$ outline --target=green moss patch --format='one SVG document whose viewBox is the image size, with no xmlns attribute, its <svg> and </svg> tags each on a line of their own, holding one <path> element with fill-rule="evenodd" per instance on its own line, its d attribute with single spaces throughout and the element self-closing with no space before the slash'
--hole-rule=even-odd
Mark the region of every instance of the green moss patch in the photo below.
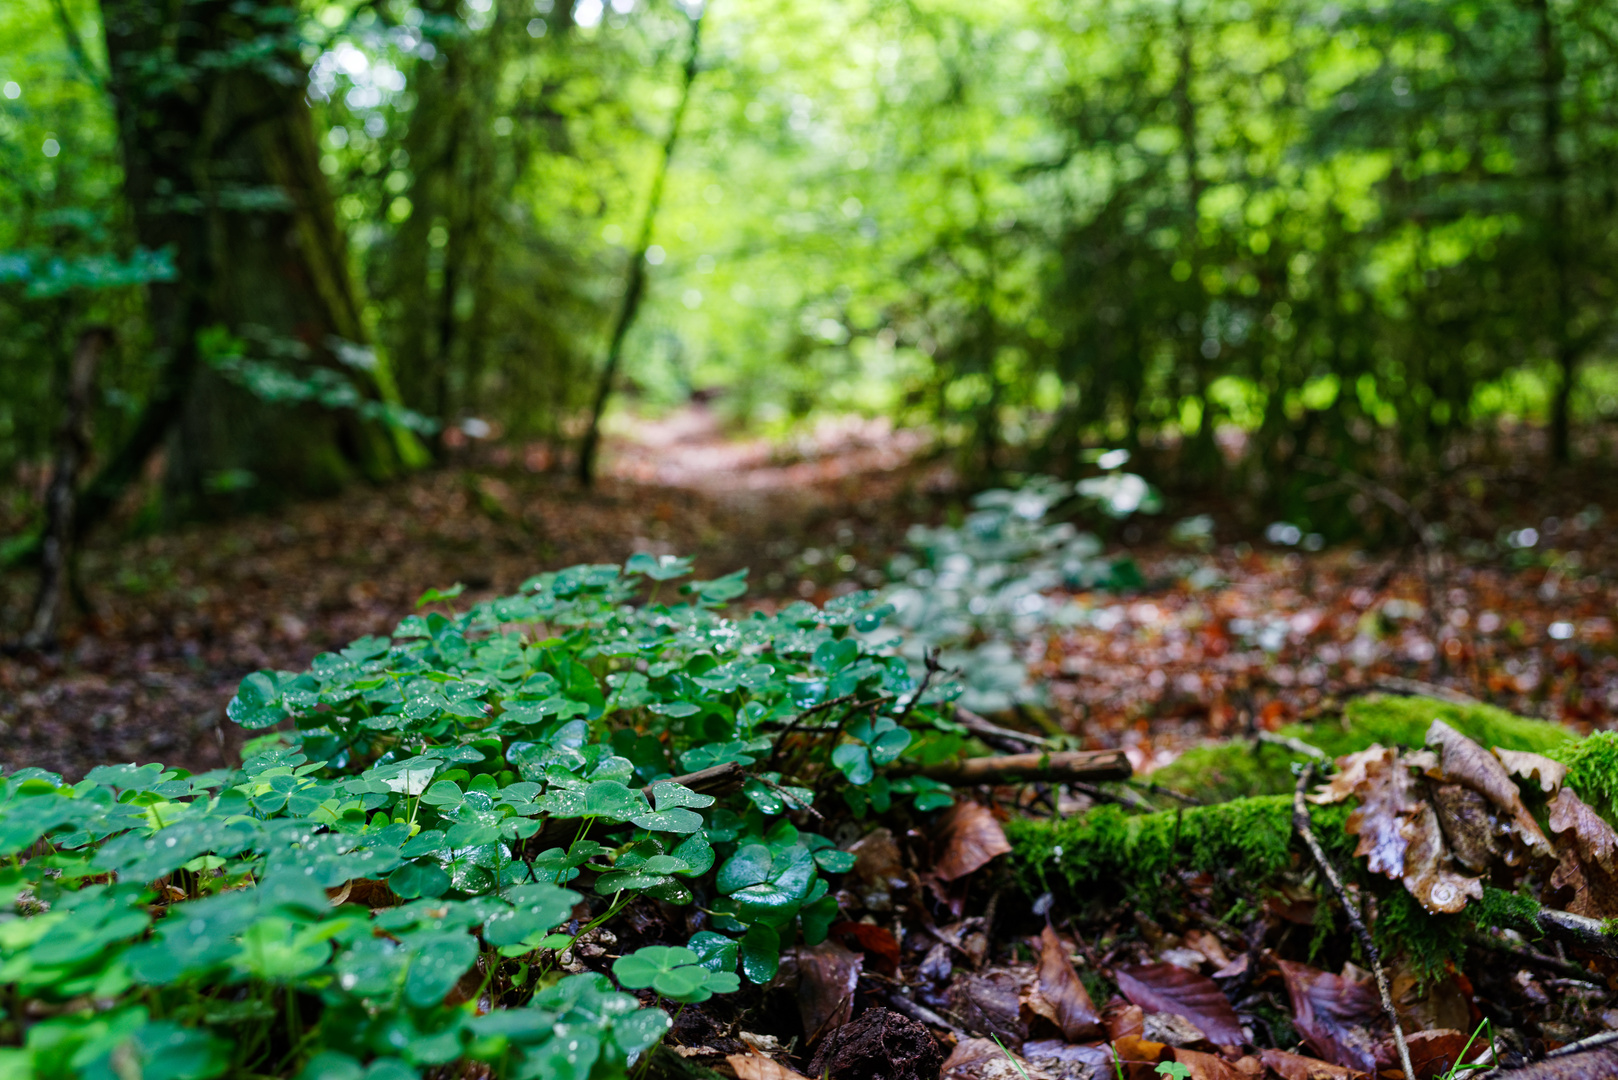
<svg viewBox="0 0 1618 1080">
<path fill-rule="evenodd" d="M 1570 731 L 1558 724 L 1518 716 L 1487 704 L 1461 705 L 1426 698 L 1372 695 L 1349 701 L 1340 719 L 1289 725 L 1279 732 L 1317 747 L 1332 759 L 1375 745 L 1420 747 L 1433 720 L 1438 718 L 1484 746 L 1545 753 L 1562 760 L 1592 740 L 1578 742 Z M 1211 802 L 1291 792 L 1294 780 L 1291 764 L 1306 758 L 1282 746 L 1237 741 L 1224 745 L 1193 748 L 1170 765 L 1151 774 L 1152 782 Z M 1590 763 L 1588 771 L 1618 779 L 1618 736 L 1577 758 Z M 1616 781 L 1605 797 L 1618 796 Z M 1588 790 L 1575 781 L 1576 790 Z"/>
</svg>

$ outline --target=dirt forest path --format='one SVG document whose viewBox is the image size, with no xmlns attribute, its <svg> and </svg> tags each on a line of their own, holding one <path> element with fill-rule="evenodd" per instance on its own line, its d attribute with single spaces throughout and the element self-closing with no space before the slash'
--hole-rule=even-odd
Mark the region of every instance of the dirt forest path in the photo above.
<svg viewBox="0 0 1618 1080">
<path fill-rule="evenodd" d="M 71 623 L 60 655 L 0 657 L 0 769 L 37 765 L 75 777 L 102 761 L 162 761 L 196 770 L 233 763 L 243 735 L 222 713 L 241 677 L 258 668 L 301 669 L 318 653 L 393 627 L 426 588 L 462 582 L 468 601 L 513 591 L 533 573 L 583 562 L 620 562 L 636 551 L 693 555 L 703 577 L 751 568 L 749 601 L 767 605 L 881 584 L 911 522 L 942 520 L 961 497 L 947 466 L 917 460 L 921 437 L 857 421 L 828 425 L 786 447 L 726 437 L 700 406 L 639 427 L 614 441 L 606 477 L 584 493 L 534 449 L 494 448 L 400 483 L 260 515 L 131 540 L 103 537 L 84 557 L 82 575 L 95 612 Z M 1618 542 L 1595 509 L 1530 506 L 1512 512 L 1536 523 L 1535 545 L 1511 553 L 1448 558 L 1440 579 L 1429 583 L 1412 553 L 1335 548 L 1315 553 L 1256 537 L 1203 551 L 1167 543 L 1167 518 L 1130 546 L 1146 584 L 1136 595 L 1080 594 L 1069 597 L 1066 625 L 1020 643 L 1032 677 L 1049 695 L 1044 724 L 1078 735 L 1088 747 L 1125 747 L 1138 770 L 1164 765 L 1189 745 L 1308 715 L 1339 695 L 1422 680 L 1529 715 L 1563 720 L 1585 730 L 1612 726 L 1618 715 Z M 35 583 L 29 571 L 12 571 L 0 579 L 0 626 L 21 626 Z"/>
</svg>

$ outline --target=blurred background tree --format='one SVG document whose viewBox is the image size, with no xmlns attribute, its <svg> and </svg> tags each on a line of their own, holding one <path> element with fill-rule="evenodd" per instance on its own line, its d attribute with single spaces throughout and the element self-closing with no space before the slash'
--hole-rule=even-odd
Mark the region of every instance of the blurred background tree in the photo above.
<svg viewBox="0 0 1618 1080">
<path fill-rule="evenodd" d="M 61 414 L 74 340 L 91 324 L 112 331 L 94 393 L 92 466 L 78 514 L 92 522 L 160 455 L 165 476 L 152 512 L 173 516 L 230 510 L 416 467 L 468 438 L 504 437 L 548 444 L 559 467 L 578 451 L 599 385 L 622 415 L 670 409 L 700 393 L 734 426 L 781 433 L 826 414 L 861 412 L 928 427 L 969 478 L 1033 469 L 1072 474 L 1097 445 L 1128 447 L 1166 486 L 1238 493 L 1326 532 L 1352 532 L 1364 516 L 1314 490 L 1335 469 L 1405 484 L 1502 455 L 1609 456 L 1618 392 L 1613 320 L 1618 301 L 1618 11 L 1594 0 L 1348 0 L 1094 0 L 930 3 L 617 0 L 16 0 L 0 11 L 0 296 L 0 463 L 17 476 L 13 512 L 26 517 Z M 623 312 L 636 306 L 610 383 L 601 380 Z M 671 120 L 687 95 L 676 154 L 666 155 Z M 686 69 L 700 17 L 698 69 Z"/>
</svg>

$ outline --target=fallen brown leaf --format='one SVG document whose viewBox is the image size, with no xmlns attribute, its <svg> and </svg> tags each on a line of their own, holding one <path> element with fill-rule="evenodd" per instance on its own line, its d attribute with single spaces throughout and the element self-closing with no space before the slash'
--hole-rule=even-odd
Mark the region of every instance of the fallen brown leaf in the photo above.
<svg viewBox="0 0 1618 1080">
<path fill-rule="evenodd" d="M 835 940 L 829 939 L 814 947 L 796 949 L 796 958 L 799 975 L 797 994 L 798 1005 L 807 1043 L 813 1043 L 824 1031 L 847 1022 L 851 1017 L 855 993 L 863 963 L 862 955 L 851 951 Z"/>
<path fill-rule="evenodd" d="M 1463 784 L 1479 792 L 1505 816 L 1511 819 L 1509 828 L 1532 853 L 1551 856 L 1551 846 L 1524 804 L 1519 790 L 1501 760 L 1443 722 L 1435 719 L 1427 732 L 1427 746 L 1438 748 L 1444 780 Z M 1507 863 L 1514 863 L 1513 853 L 1507 852 Z"/>
<path fill-rule="evenodd" d="M 1036 1065 L 1011 1053 L 989 1039 L 970 1038 L 959 1041 L 941 1069 L 940 1077 L 950 1080 L 1025 1080 L 1049 1080 L 1050 1074 Z"/>
<path fill-rule="evenodd" d="M 1494 839 L 1494 825 L 1490 818 L 1488 803 L 1481 794 L 1460 784 L 1444 784 L 1433 787 L 1432 800 L 1451 852 L 1457 862 L 1471 872 L 1481 874 L 1487 869 L 1499 851 Z"/>
<path fill-rule="evenodd" d="M 1383 1018 L 1377 993 L 1370 985 L 1339 977 L 1303 964 L 1279 959 L 1278 963 L 1286 984 L 1293 1010 L 1293 1024 L 1308 1046 L 1323 1058 L 1337 1065 L 1368 1072 L 1376 1068 L 1375 1038 L 1369 1028 Z M 1266 1051 L 1266 1065 L 1271 1062 Z"/>
<path fill-rule="evenodd" d="M 1189 1021 L 1199 1029 L 1216 1045 L 1239 1045 L 1247 1040 L 1240 1023 L 1228 999 L 1212 979 L 1165 962 L 1119 969 L 1114 972 L 1121 994 L 1146 1011 L 1172 1013 Z"/>
<path fill-rule="evenodd" d="M 1177 1047 L 1173 1053 L 1174 1061 L 1187 1067 L 1190 1080 L 1243 1080 L 1244 1074 L 1223 1059 L 1215 1055 Z"/>
<path fill-rule="evenodd" d="M 1596 918 L 1607 918 L 1618 914 L 1618 834 L 1568 787 L 1562 787 L 1548 804 L 1548 824 L 1553 835 L 1559 862 L 1547 885 L 1547 898 L 1570 889 L 1573 897 L 1565 902 L 1566 909 L 1576 914 Z"/>
<path fill-rule="evenodd" d="M 1368 858 L 1368 870 L 1396 879 L 1401 878 L 1405 871 L 1407 841 L 1401 831 L 1405 816 L 1414 811 L 1419 802 L 1408 768 L 1400 762 L 1396 750 L 1388 749 L 1364 760 L 1360 782 L 1351 790 L 1360 800 L 1360 805 L 1350 815 L 1346 825 L 1347 834 L 1360 837 L 1354 854 Z"/>
<path fill-rule="evenodd" d="M 1211 963 L 1220 969 L 1231 964 L 1231 959 L 1219 938 L 1209 931 L 1194 928 L 1184 935 L 1186 946 L 1200 953 Z"/>
<path fill-rule="evenodd" d="M 1367 1075 L 1363 1072 L 1317 1059 L 1276 1049 L 1264 1049 L 1260 1053 L 1263 1064 L 1284 1080 L 1351 1080 Z"/>
<path fill-rule="evenodd" d="M 1492 751 L 1510 774 L 1538 783 L 1544 793 L 1551 794 L 1563 784 L 1568 769 L 1565 765 L 1538 754 L 1530 752 L 1507 750 L 1496 746 Z"/>
<path fill-rule="evenodd" d="M 1445 1074 L 1457 1063 L 1468 1044 L 1468 1036 L 1459 1030 L 1449 1029 L 1435 1029 L 1416 1032 L 1407 1036 L 1406 1041 L 1417 1080 L 1432 1080 Z M 1472 1042 L 1472 1049 L 1487 1048 L 1488 1041 L 1480 1039 Z"/>
<path fill-rule="evenodd" d="M 940 833 L 939 844 L 942 851 L 932 873 L 942 881 L 952 881 L 980 868 L 999 855 L 1009 853 L 1012 849 L 999 822 L 991 811 L 980 804 L 963 800 L 957 803 Z"/>
<path fill-rule="evenodd" d="M 1037 978 L 1024 997 L 1031 1012 L 1052 1022 L 1070 1043 L 1100 1037 L 1102 1030 L 1101 1019 L 1084 985 L 1077 975 L 1070 958 L 1071 948 L 1063 942 L 1050 926 L 1043 929 L 1040 939 Z"/>
<path fill-rule="evenodd" d="M 1109 1040 L 1114 1042 L 1127 1036 L 1140 1036 L 1144 1033 L 1145 1015 L 1144 1011 L 1140 1006 L 1128 1003 L 1115 996 L 1103 1012 L 1103 1017 L 1107 1030 Z"/>
<path fill-rule="evenodd" d="M 1309 801 L 1322 805 L 1340 802 L 1356 794 L 1358 790 L 1367 780 L 1368 774 L 1374 763 L 1381 763 L 1390 752 L 1379 744 L 1374 744 L 1366 749 L 1338 758 L 1335 763 L 1337 771 L 1327 784 L 1321 786 L 1308 797 Z"/>
<path fill-rule="evenodd" d="M 1403 881 L 1406 890 L 1430 911 L 1452 913 L 1462 910 L 1469 899 L 1482 898 L 1482 884 L 1480 879 L 1459 874 L 1452 869 L 1452 859 L 1444 844 L 1444 837 L 1437 813 L 1430 803 L 1420 803 L 1413 814 L 1401 824 L 1400 835 L 1406 842 Z"/>
<path fill-rule="evenodd" d="M 834 937 L 853 938 L 867 959 L 875 961 L 874 968 L 887 975 L 896 974 L 900 959 L 899 945 L 892 932 L 886 928 L 872 923 L 856 922 L 842 922 L 832 926 L 829 933 Z"/>
<path fill-rule="evenodd" d="M 728 1055 L 726 1060 L 735 1072 L 739 1080 L 808 1080 L 801 1074 L 757 1052 L 753 1053 Z"/>
</svg>

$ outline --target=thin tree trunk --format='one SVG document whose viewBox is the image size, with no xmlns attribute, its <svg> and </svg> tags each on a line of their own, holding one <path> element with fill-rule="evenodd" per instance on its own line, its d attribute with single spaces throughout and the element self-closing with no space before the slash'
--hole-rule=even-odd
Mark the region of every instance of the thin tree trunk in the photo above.
<svg viewBox="0 0 1618 1080">
<path fill-rule="evenodd" d="M 623 299 L 610 341 L 606 360 L 596 391 L 587 428 L 581 441 L 577 469 L 578 480 L 586 489 L 593 484 L 599 443 L 601 418 L 611 394 L 621 360 L 624 343 L 636 317 L 644 293 L 646 257 L 651 241 L 667 175 L 698 71 L 701 24 L 705 9 L 692 17 L 690 48 L 683 74 L 682 94 L 671 118 L 670 126 L 650 192 L 636 247 L 631 256 Z"/>
<path fill-rule="evenodd" d="M 52 478 L 46 500 L 46 523 L 41 546 L 40 582 L 30 627 L 21 640 L 22 647 L 32 649 L 50 648 L 56 642 L 64 598 L 72 576 L 75 529 L 75 496 L 79 473 L 90 452 L 89 416 L 96 369 L 111 335 L 104 327 L 94 327 L 81 333 L 72 358 Z"/>
<path fill-rule="evenodd" d="M 1571 398 L 1575 382 L 1580 351 L 1570 331 L 1571 305 L 1571 276 L 1567 210 L 1568 169 L 1559 145 L 1562 129 L 1561 96 L 1565 65 L 1556 36 L 1549 0 L 1534 0 L 1541 65 L 1542 153 L 1548 200 L 1545 224 L 1547 255 L 1550 261 L 1552 295 L 1549 310 L 1554 358 L 1561 377 L 1553 403 L 1551 450 L 1555 463 L 1571 461 Z"/>
</svg>

